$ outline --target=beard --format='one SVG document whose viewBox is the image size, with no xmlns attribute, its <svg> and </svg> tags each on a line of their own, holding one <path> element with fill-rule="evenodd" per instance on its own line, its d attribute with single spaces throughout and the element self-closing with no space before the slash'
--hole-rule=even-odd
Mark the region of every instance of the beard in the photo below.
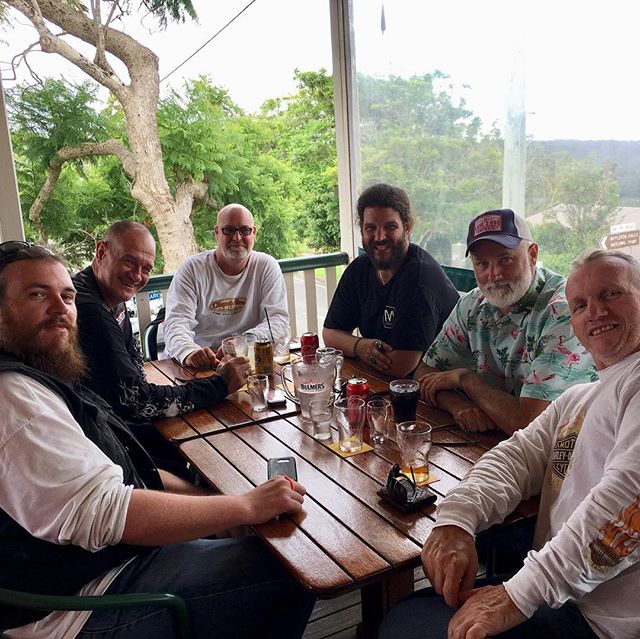
<svg viewBox="0 0 640 639">
<path fill-rule="evenodd" d="M 372 261 L 375 268 L 382 271 L 400 266 L 405 258 L 408 246 L 405 238 L 396 241 L 388 240 L 384 240 L 379 242 L 371 241 L 364 245 L 365 251 Z M 376 257 L 375 253 L 375 249 L 382 246 L 388 247 L 392 250 L 389 257 L 385 259 Z"/>
<path fill-rule="evenodd" d="M 248 247 L 243 244 L 238 244 L 230 246 L 228 245 L 224 246 L 220 246 L 220 249 L 224 258 L 232 262 L 245 260 L 248 257 L 250 252 Z"/>
<path fill-rule="evenodd" d="M 514 306 L 520 300 L 524 297 L 530 287 L 533 280 L 533 274 L 526 269 L 522 276 L 514 281 L 503 281 L 479 287 L 487 301 L 498 308 L 505 308 Z"/>
<path fill-rule="evenodd" d="M 0 337 L 0 348 L 10 354 L 15 356 L 31 367 L 58 378 L 67 383 L 72 385 L 80 381 L 87 373 L 86 359 L 79 346 L 78 333 L 76 325 L 63 318 L 49 320 L 37 326 L 35 335 L 32 329 L 24 330 L 20 324 L 4 315 Z M 42 344 L 39 338 L 41 330 L 56 325 L 66 326 L 68 330 L 68 338 L 60 341 L 49 347 Z"/>
</svg>

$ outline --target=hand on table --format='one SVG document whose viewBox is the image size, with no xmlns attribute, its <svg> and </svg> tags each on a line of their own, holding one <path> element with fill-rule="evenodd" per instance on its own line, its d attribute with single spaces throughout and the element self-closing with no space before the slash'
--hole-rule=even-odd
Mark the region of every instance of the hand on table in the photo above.
<svg viewBox="0 0 640 639">
<path fill-rule="evenodd" d="M 495 429 L 496 426 L 492 419 L 481 409 L 475 406 L 470 406 L 453 413 L 453 417 L 457 425 L 463 430 L 469 432 L 483 432 Z"/>
<path fill-rule="evenodd" d="M 440 391 L 449 390 L 458 390 L 461 386 L 461 381 L 464 376 L 471 373 L 468 369 L 460 368 L 446 371 L 425 373 L 418 381 L 420 382 L 420 394 L 424 402 L 433 407 L 438 408 L 437 395 Z"/>
<path fill-rule="evenodd" d="M 495 586 L 489 586 L 460 593 L 460 600 L 464 602 L 462 606 L 451 619 L 448 629 L 448 639 L 482 639 L 502 633 L 524 622 L 526 618 L 513 602 L 502 584 Z"/>
<path fill-rule="evenodd" d="M 447 604 L 452 607 L 456 607 L 461 604 L 460 596 L 461 592 L 469 591 L 473 585 L 478 571 L 478 559 L 473 536 L 457 526 L 447 525 L 434 528 L 426 541 L 421 554 L 425 574 L 437 593 L 443 595 Z"/>
<path fill-rule="evenodd" d="M 292 479 L 279 476 L 271 479 L 259 485 L 244 496 L 247 500 L 248 514 L 247 524 L 254 524 L 263 523 L 272 519 L 276 516 L 283 513 L 294 513 L 301 512 L 306 490 L 301 484 Z"/>
<path fill-rule="evenodd" d="M 191 367 L 198 369 L 213 369 L 215 370 L 219 362 L 218 358 L 212 349 L 208 347 L 202 348 L 192 352 L 186 357 L 183 363 L 184 366 Z"/>
<path fill-rule="evenodd" d="M 357 343 L 356 352 L 356 356 L 374 368 L 381 371 L 385 371 L 392 365 L 392 358 L 387 354 L 394 350 L 390 345 L 378 339 L 362 339 Z"/>
<path fill-rule="evenodd" d="M 234 357 L 227 354 L 220 362 L 217 368 L 216 373 L 223 378 L 227 386 L 229 394 L 233 393 L 246 384 L 248 376 L 251 374 L 251 367 L 248 358 L 244 357 Z"/>
</svg>

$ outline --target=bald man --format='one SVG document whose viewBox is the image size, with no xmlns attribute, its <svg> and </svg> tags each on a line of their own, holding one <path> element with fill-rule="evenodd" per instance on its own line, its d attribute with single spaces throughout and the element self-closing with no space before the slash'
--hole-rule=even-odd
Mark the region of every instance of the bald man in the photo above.
<svg viewBox="0 0 640 639">
<path fill-rule="evenodd" d="M 289 322 L 284 279 L 277 261 L 269 255 L 253 250 L 256 237 L 256 229 L 251 211 L 239 204 L 229 204 L 219 211 L 215 228 L 216 248 L 187 258 L 178 268 L 168 292 L 167 303 L 167 318 L 165 322 L 165 340 L 167 353 L 183 364 L 197 368 L 211 368 L 217 364 L 216 351 L 225 337 L 245 333 L 252 333 L 259 339 L 271 339 L 266 316 L 267 311 L 274 339 L 284 335 Z"/>
</svg>

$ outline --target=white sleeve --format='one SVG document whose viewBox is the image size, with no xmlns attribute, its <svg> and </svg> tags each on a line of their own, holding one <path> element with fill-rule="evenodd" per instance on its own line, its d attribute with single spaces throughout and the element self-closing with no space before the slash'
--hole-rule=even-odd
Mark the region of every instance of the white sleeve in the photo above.
<svg viewBox="0 0 640 639">
<path fill-rule="evenodd" d="M 62 400 L 39 382 L 18 373 L 0 373 L 0 403 L 3 407 L 3 418 L 0 424 L 0 507 L 20 525 L 35 537 L 58 544 L 74 544 L 92 552 L 120 542 L 123 533 L 132 487 L 124 485 L 122 469 L 115 464 L 86 437 Z"/>
<path fill-rule="evenodd" d="M 484 454 L 458 486 L 449 492 L 436 511 L 436 526 L 453 525 L 460 527 L 472 535 L 500 522 L 515 509 L 521 500 L 540 494 L 555 432 L 558 414 L 556 406 L 553 402 L 526 428 L 516 431 L 511 437 Z"/>
<path fill-rule="evenodd" d="M 579 599 L 600 585 L 640 561 L 640 439 L 638 435 L 638 422 L 640 414 L 640 393 L 627 403 L 619 425 L 615 446 L 607 459 L 602 477 L 563 525 L 555 536 L 538 551 L 530 552 L 521 570 L 505 584 L 508 594 L 524 615 L 529 616 L 543 603 L 556 608 L 571 599 Z"/>
<path fill-rule="evenodd" d="M 278 339 L 284 336 L 289 325 L 289 315 L 287 309 L 287 299 L 285 281 L 278 262 L 272 257 L 264 255 L 264 264 L 260 265 L 258 270 L 260 278 L 259 286 L 260 306 L 260 315 L 263 319 L 258 325 L 245 331 L 255 334 L 260 339 L 271 339 L 269 328 L 266 318 L 265 308 L 268 313 L 274 339 Z"/>
<path fill-rule="evenodd" d="M 179 266 L 168 289 L 166 305 L 166 318 L 164 324 L 164 334 L 167 353 L 182 363 L 190 353 L 201 348 L 195 341 L 195 330 L 198 324 L 197 313 L 198 304 L 196 286 L 193 270 L 193 263 L 189 259 Z"/>
</svg>

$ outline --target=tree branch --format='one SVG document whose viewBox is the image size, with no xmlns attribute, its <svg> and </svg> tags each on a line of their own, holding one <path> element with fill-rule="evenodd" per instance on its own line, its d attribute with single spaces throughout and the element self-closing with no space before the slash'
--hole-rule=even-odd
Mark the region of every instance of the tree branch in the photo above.
<svg viewBox="0 0 640 639">
<path fill-rule="evenodd" d="M 37 196 L 29 209 L 29 219 L 38 231 L 40 242 L 47 243 L 48 236 L 41 219 L 41 212 L 53 193 L 65 162 L 85 157 L 115 155 L 121 161 L 124 171 L 135 180 L 136 166 L 132 155 L 120 141 L 111 139 L 100 143 L 88 142 L 75 147 L 64 147 L 58 150 L 50 162 L 46 179 Z"/>
</svg>

